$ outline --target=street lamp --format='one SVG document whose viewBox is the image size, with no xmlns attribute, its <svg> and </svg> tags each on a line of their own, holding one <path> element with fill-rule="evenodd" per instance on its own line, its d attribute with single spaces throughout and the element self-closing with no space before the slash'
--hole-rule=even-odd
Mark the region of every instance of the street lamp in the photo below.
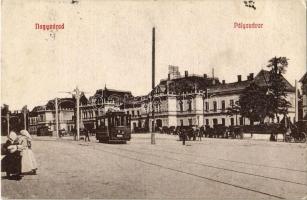
<svg viewBox="0 0 307 200">
<path fill-rule="evenodd" d="M 75 103 L 73 102 L 74 101 L 66 100 L 59 102 L 58 98 L 56 96 L 54 103 L 52 102 L 50 103 L 53 103 L 55 108 L 55 113 L 56 129 L 56 137 L 59 137 L 59 123 L 60 125 L 59 118 L 59 110 L 60 104 L 65 103 L 63 102 L 68 102 Z"/>
<path fill-rule="evenodd" d="M 24 119 L 24 129 L 27 130 L 27 121 L 26 117 L 27 113 L 27 106 L 24 106 L 22 109 L 22 111 Z"/>
<path fill-rule="evenodd" d="M 67 93 L 72 94 L 76 99 L 76 122 L 77 136 L 77 140 L 79 140 L 80 136 L 80 112 L 79 114 L 80 110 L 80 99 L 81 95 L 83 92 L 78 89 L 78 85 L 72 92 L 64 92 Z"/>
</svg>

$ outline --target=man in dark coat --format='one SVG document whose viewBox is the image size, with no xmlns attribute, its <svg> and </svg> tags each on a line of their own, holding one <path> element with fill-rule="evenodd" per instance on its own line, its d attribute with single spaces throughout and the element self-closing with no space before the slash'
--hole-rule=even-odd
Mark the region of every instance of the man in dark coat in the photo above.
<svg viewBox="0 0 307 200">
<path fill-rule="evenodd" d="M 202 138 L 204 133 L 204 128 L 202 125 L 198 132 L 198 135 L 200 142 Z"/>
<path fill-rule="evenodd" d="M 185 144 L 185 143 L 187 136 L 186 132 L 183 128 L 179 131 L 181 131 L 181 135 L 183 143 L 184 146 Z"/>
<path fill-rule="evenodd" d="M 89 134 L 90 134 L 89 130 L 85 129 L 85 141 L 89 140 L 88 141 L 90 142 L 90 139 Z"/>
</svg>

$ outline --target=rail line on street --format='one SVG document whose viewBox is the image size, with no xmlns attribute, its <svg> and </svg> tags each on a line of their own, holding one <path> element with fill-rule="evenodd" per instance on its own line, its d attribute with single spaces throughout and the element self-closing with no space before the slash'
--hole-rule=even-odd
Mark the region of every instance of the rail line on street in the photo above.
<svg viewBox="0 0 307 200">
<path fill-rule="evenodd" d="M 303 173 L 307 173 L 307 170 L 303 170 L 287 168 L 284 167 L 274 166 L 265 165 L 253 163 L 239 161 L 233 160 L 223 159 L 219 158 L 217 159 L 212 157 L 206 156 L 197 156 L 200 157 L 204 157 L 212 159 L 225 161 L 227 162 L 238 163 L 253 166 L 257 166 L 269 168 L 282 169 L 280 170 L 294 171 Z M 193 154 L 184 153 L 180 153 L 172 151 L 167 151 L 160 149 L 156 149 L 158 148 L 154 149 L 160 151 L 165 152 L 172 153 L 180 155 L 185 155 L 193 157 L 195 157 L 195 155 Z"/>
<path fill-rule="evenodd" d="M 124 148 L 112 148 L 111 146 L 111 149 L 117 149 L 123 151 L 128 151 L 134 153 L 140 154 L 144 154 L 160 158 L 169 159 L 181 162 L 183 162 L 191 164 L 195 164 L 197 165 L 221 170 L 226 171 L 242 174 L 251 176 L 263 178 L 273 180 L 289 183 L 300 185 L 307 186 L 307 184 L 303 183 L 286 180 L 278 178 L 272 177 L 256 174 L 230 169 L 225 168 L 207 164 L 198 162 L 192 162 L 184 160 L 171 157 L 167 156 L 161 156 L 156 154 L 140 152 Z M 108 147 L 110 147 L 109 145 Z"/>
<path fill-rule="evenodd" d="M 95 148 L 95 146 L 92 146 L 94 151 L 95 150 L 98 151 L 103 152 L 121 157 L 132 160 L 136 161 L 149 165 L 158 167 L 169 170 L 179 173 L 184 174 L 191 176 L 196 177 L 202 180 L 207 180 L 225 185 L 240 189 L 253 192 L 256 193 L 272 197 L 279 199 L 285 199 L 285 197 L 284 197 L 269 193 L 243 186 L 222 181 L 208 177 L 181 170 L 165 166 L 155 163 L 147 161 L 141 159 L 126 155 L 117 152 L 107 151 L 109 150 Z M 115 150 L 112 148 L 111 148 L 111 149 Z"/>
<path fill-rule="evenodd" d="M 204 157 L 212 159 L 225 161 L 227 162 L 238 163 L 253 166 L 258 166 L 268 168 L 272 168 L 284 170 L 290 171 L 294 171 L 303 173 L 307 173 L 307 170 L 303 170 L 297 169 L 288 168 L 276 166 L 272 166 L 259 164 L 246 162 L 239 161 L 233 160 L 224 159 L 218 158 L 218 159 L 211 157 L 202 155 L 197 157 Z M 180 153 L 173 151 L 168 151 L 161 149 L 155 148 L 155 152 L 156 150 L 158 151 L 172 153 L 180 155 L 185 155 L 195 157 L 195 155 L 194 154 L 184 153 Z M 142 149 L 144 149 L 143 147 Z M 149 148 L 148 150 L 150 150 Z"/>
</svg>

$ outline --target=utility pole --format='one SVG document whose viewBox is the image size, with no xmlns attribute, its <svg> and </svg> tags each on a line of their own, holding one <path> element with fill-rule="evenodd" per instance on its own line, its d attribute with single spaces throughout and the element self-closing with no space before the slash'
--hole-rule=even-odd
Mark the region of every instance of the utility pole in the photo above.
<svg viewBox="0 0 307 200">
<path fill-rule="evenodd" d="M 27 106 L 24 106 L 22 109 L 22 111 L 24 119 L 24 129 L 27 130 L 27 121 L 26 117 L 27 113 Z"/>
<path fill-rule="evenodd" d="M 295 122 L 299 121 L 298 120 L 298 91 L 297 84 L 297 80 L 295 80 Z"/>
<path fill-rule="evenodd" d="M 6 116 L 7 118 L 7 133 L 9 136 L 10 126 L 9 128 L 10 122 L 9 123 L 10 120 L 9 111 L 8 111 Z"/>
<path fill-rule="evenodd" d="M 80 102 L 81 92 L 78 88 L 78 87 L 77 85 L 76 89 L 75 89 L 71 92 L 63 92 L 66 93 L 70 94 L 76 98 L 76 115 L 75 120 L 76 124 L 77 138 L 75 136 L 75 139 L 79 140 L 80 136 Z M 61 103 L 64 101 L 60 102 Z"/>
<path fill-rule="evenodd" d="M 153 27 L 152 32 L 152 120 L 153 118 L 152 125 L 151 142 L 151 144 L 155 144 L 155 122 L 154 105 L 154 96 L 155 80 L 155 27 Z"/>
<path fill-rule="evenodd" d="M 60 136 L 59 135 L 59 123 L 58 108 L 58 98 L 55 98 L 55 112 L 56 126 L 56 137 Z"/>
<path fill-rule="evenodd" d="M 75 90 L 74 89 L 76 101 L 76 123 L 77 137 L 77 141 L 79 140 L 80 136 L 80 118 L 79 116 L 80 112 L 79 114 L 80 110 L 79 112 L 80 108 L 79 110 L 80 95 L 80 91 L 77 86 Z"/>
<path fill-rule="evenodd" d="M 27 114 L 24 110 L 23 116 L 24 114 L 24 129 L 27 130 L 27 126 L 26 115 Z"/>
</svg>

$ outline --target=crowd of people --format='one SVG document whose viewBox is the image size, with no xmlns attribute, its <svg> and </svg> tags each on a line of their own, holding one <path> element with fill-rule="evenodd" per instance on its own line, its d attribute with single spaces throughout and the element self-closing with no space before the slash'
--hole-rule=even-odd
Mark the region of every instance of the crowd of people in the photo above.
<svg viewBox="0 0 307 200">
<path fill-rule="evenodd" d="M 17 180 L 21 180 L 23 176 L 29 174 L 36 175 L 37 167 L 37 163 L 32 150 L 32 138 L 27 130 L 21 130 L 17 135 L 13 130 L 8 134 L 7 141 L 1 145 L 1 157 L 2 155 L 1 166 L 2 172 L 6 172 L 7 179 Z"/>
</svg>

